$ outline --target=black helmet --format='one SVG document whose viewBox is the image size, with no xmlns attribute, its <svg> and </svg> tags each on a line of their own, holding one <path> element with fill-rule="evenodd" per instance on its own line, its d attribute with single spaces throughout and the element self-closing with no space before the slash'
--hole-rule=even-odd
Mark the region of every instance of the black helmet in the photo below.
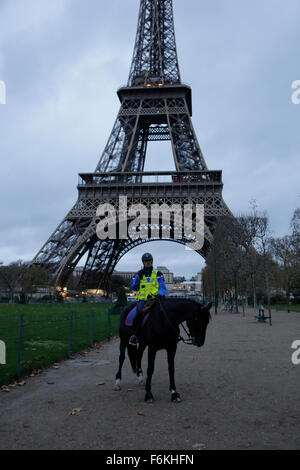
<svg viewBox="0 0 300 470">
<path fill-rule="evenodd" d="M 143 263 L 147 261 L 152 261 L 153 263 L 153 258 L 151 254 L 149 253 L 144 253 L 142 257 L 142 261 Z"/>
</svg>

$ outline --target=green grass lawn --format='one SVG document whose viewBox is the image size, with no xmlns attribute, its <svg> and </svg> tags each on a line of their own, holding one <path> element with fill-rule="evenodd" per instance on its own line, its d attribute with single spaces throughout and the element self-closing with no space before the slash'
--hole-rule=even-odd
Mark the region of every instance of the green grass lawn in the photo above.
<svg viewBox="0 0 300 470">
<path fill-rule="evenodd" d="M 21 362 L 21 376 L 27 375 L 31 372 L 45 367 L 56 361 L 67 358 L 70 333 L 70 314 L 72 310 L 72 336 L 70 352 L 75 353 L 90 346 L 91 336 L 91 314 L 92 316 L 92 339 L 93 343 L 102 341 L 118 333 L 119 321 L 119 315 L 107 315 L 112 304 L 103 304 L 76 303 L 72 304 L 64 304 L 0 305 L 0 340 L 4 341 L 6 346 L 6 365 L 0 365 L 0 385 L 7 384 L 17 378 L 18 351 L 20 324 L 20 314 L 23 313 L 23 332 Z"/>
<path fill-rule="evenodd" d="M 277 304 L 279 305 L 271 305 L 271 309 L 278 310 L 287 311 L 289 307 L 290 311 L 300 312 L 300 304 L 293 304 L 289 306 L 287 304 L 283 305 Z"/>
</svg>

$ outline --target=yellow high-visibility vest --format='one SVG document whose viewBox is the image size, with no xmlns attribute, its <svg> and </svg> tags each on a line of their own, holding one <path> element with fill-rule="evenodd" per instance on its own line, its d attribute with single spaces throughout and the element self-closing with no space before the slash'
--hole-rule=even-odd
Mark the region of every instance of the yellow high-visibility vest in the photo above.
<svg viewBox="0 0 300 470">
<path fill-rule="evenodd" d="M 145 275 L 145 273 L 140 281 L 139 291 L 137 292 L 136 297 L 139 300 L 147 300 L 148 295 L 152 296 L 150 297 L 154 297 L 157 295 L 159 288 L 159 284 L 157 278 L 157 270 L 152 270 L 151 276 L 149 280 L 149 282 L 147 278 Z"/>
</svg>

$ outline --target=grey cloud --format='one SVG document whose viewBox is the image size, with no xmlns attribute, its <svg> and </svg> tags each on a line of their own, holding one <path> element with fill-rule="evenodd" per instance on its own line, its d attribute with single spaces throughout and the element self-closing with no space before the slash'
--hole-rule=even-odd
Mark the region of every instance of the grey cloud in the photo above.
<svg viewBox="0 0 300 470">
<path fill-rule="evenodd" d="M 7 105 L 0 105 L 0 147 L 1 169 L 0 207 L 2 218 L 0 241 L 0 260 L 10 262 L 17 258 L 31 259 L 76 201 L 77 173 L 94 170 L 108 138 L 119 107 L 116 89 L 127 81 L 136 29 L 139 2 L 135 0 L 88 1 L 74 0 L 56 0 L 50 3 L 45 0 L 4 0 L 0 7 L 0 78 L 7 84 Z M 298 0 L 241 2 L 237 0 L 203 2 L 174 0 L 176 34 L 182 79 L 193 88 L 193 123 L 209 168 L 223 170 L 224 198 L 233 212 L 246 212 L 250 199 L 256 198 L 260 208 L 268 210 L 275 236 L 287 233 L 293 209 L 299 204 L 299 170 L 300 136 L 299 129 L 300 107 L 291 103 L 291 82 L 299 78 L 298 46 L 300 37 L 300 5 Z M 157 251 L 158 263 L 194 275 L 203 261 L 195 253 L 187 255 L 181 245 L 154 242 L 151 246 Z M 151 146 L 146 169 L 173 169 L 171 146 L 158 145 L 157 149 Z M 120 260 L 120 266 L 134 266 L 139 252 L 137 248 Z"/>
</svg>

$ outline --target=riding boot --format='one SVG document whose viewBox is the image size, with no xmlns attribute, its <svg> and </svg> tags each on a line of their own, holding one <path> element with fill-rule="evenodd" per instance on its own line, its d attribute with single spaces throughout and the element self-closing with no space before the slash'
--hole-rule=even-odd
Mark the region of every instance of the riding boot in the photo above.
<svg viewBox="0 0 300 470">
<path fill-rule="evenodd" d="M 139 341 L 140 332 L 142 320 L 142 311 L 141 313 L 138 309 L 137 314 L 134 323 L 134 329 L 135 333 L 131 336 L 129 340 L 129 344 L 133 346 L 137 346 Z"/>
</svg>

